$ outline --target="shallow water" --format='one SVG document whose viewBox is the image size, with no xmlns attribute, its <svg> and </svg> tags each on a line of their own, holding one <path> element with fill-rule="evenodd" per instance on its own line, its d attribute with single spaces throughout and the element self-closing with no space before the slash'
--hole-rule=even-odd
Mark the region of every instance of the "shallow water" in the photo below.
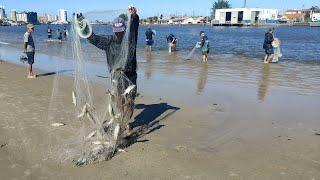
<svg viewBox="0 0 320 180">
<path fill-rule="evenodd" d="M 202 103 L 207 100 L 213 89 L 220 89 L 243 86 L 252 88 L 257 95 L 256 100 L 263 102 L 270 90 L 283 90 L 300 94 L 319 94 L 320 84 L 320 47 L 318 43 L 320 39 L 320 32 L 318 28 L 300 27 L 277 27 L 276 36 L 282 40 L 282 49 L 283 57 L 281 62 L 277 64 L 264 65 L 262 62 L 263 52 L 261 48 L 266 27 L 233 28 L 190 26 L 155 26 L 156 32 L 154 52 L 147 54 L 144 50 L 144 32 L 146 27 L 141 26 L 139 33 L 138 54 L 139 89 L 160 96 L 182 99 L 189 98 L 193 93 L 200 96 L 191 97 Z M 34 35 L 37 51 L 35 66 L 46 71 L 58 71 L 73 70 L 73 63 L 70 42 L 63 42 L 62 44 L 45 42 L 47 26 L 37 26 Z M 8 45 L 0 44 L 0 58 L 19 64 L 20 49 L 24 27 L 0 27 L 0 41 L 11 43 Z M 106 85 L 106 78 L 100 78 L 109 76 L 105 62 L 106 60 L 105 53 L 91 45 L 87 41 L 83 40 L 84 53 L 87 58 L 89 77 Z M 208 34 L 212 48 L 208 63 L 200 63 L 200 52 L 196 53 L 193 60 L 185 59 L 197 40 L 199 30 L 205 30 Z M 175 31 L 179 39 L 178 52 L 168 54 L 166 46 L 165 35 Z M 111 27 L 104 25 L 93 26 L 96 33 L 111 33 Z M 170 91 L 177 88 L 182 91 L 178 96 Z M 61 26 L 52 26 L 53 29 L 64 28 Z M 297 46 L 299 41 L 304 46 Z"/>
<path fill-rule="evenodd" d="M 262 47 L 265 32 L 267 31 L 268 27 L 245 27 L 241 28 L 235 27 L 221 27 L 199 26 L 156 26 L 152 27 L 156 30 L 154 49 L 159 50 L 167 50 L 166 37 L 169 33 L 173 33 L 178 39 L 178 54 L 181 56 L 186 57 L 188 53 L 192 49 L 199 38 L 199 31 L 204 30 L 207 34 L 211 43 L 211 54 L 228 55 L 239 55 L 252 58 L 261 58 L 264 54 Z M 279 26 L 277 27 L 275 36 L 281 40 L 282 44 L 282 50 L 283 56 L 282 60 L 287 61 L 292 61 L 318 63 L 320 62 L 320 48 L 319 44 L 320 40 L 320 28 Z M 40 25 L 35 27 L 34 37 L 38 51 L 47 54 L 58 55 L 64 57 L 71 57 L 70 48 L 70 43 L 65 42 L 62 44 L 44 42 L 47 37 L 46 31 L 47 25 Z M 22 38 L 25 31 L 25 26 L 0 27 L 0 41 L 10 43 L 11 47 L 21 48 Z M 97 50 L 90 45 L 84 49 L 89 57 L 93 58 L 90 60 L 104 61 L 102 52 L 97 56 Z M 111 26 L 105 25 L 94 25 L 93 28 L 96 34 L 111 34 Z M 138 42 L 138 48 L 143 48 L 145 45 L 145 34 L 146 26 L 140 26 Z M 63 29 L 63 26 L 57 25 L 53 25 L 50 27 L 54 30 L 53 37 L 56 38 L 56 31 L 58 28 Z M 161 56 L 166 53 L 161 53 L 157 56 Z M 216 59 L 211 56 L 212 61 Z M 69 25 L 67 29 L 71 29 Z"/>
</svg>

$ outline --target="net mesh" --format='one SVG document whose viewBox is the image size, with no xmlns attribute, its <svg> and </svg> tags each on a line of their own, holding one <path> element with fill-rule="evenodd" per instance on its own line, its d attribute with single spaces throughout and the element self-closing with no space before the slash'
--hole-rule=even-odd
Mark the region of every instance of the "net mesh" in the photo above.
<svg viewBox="0 0 320 180">
<path fill-rule="evenodd" d="M 111 75 L 108 83 L 109 88 L 105 90 L 105 86 L 100 86 L 90 81 L 89 75 L 93 71 L 88 71 L 87 67 L 90 57 L 86 51 L 90 45 L 87 40 L 81 39 L 77 32 L 77 24 L 73 20 L 71 31 L 71 40 L 74 63 L 74 71 L 73 88 L 67 96 L 64 92 L 66 90 L 61 87 L 62 83 L 67 84 L 71 82 L 62 82 L 66 79 L 61 77 L 62 73 L 56 73 L 54 81 L 52 94 L 49 107 L 48 118 L 51 123 L 58 122 L 70 122 L 65 129 L 67 135 L 63 137 L 57 137 L 56 134 L 51 136 L 52 146 L 52 155 L 56 158 L 62 161 L 71 160 L 78 166 L 84 165 L 98 161 L 111 159 L 119 148 L 123 148 L 125 135 L 126 126 L 133 113 L 136 90 L 136 86 L 125 74 L 123 70 L 127 64 L 128 58 L 133 55 L 129 53 L 130 44 L 129 35 L 130 37 L 131 16 L 124 10 L 119 10 L 111 11 L 107 11 L 94 11 L 84 14 L 85 18 L 91 22 L 95 19 L 99 19 L 103 16 L 105 21 L 110 21 L 122 14 L 129 18 L 126 21 L 126 30 L 121 41 L 116 46 L 106 47 L 110 44 L 98 44 L 101 42 L 95 42 L 97 47 L 105 46 L 106 52 L 97 48 L 89 54 L 94 54 L 105 58 L 107 52 L 113 54 L 113 59 L 108 59 L 108 61 L 114 61 L 113 68 L 109 70 Z M 74 109 L 73 113 L 68 121 L 64 115 L 67 113 L 62 111 L 66 111 L 71 108 Z M 66 99 L 70 99 L 70 103 L 66 105 L 62 103 Z M 94 32 L 102 26 L 92 26 Z M 111 30 L 101 31 L 112 34 Z M 63 68 L 61 63 L 57 69 Z M 102 25 L 105 26 L 110 28 L 110 26 Z M 57 144 L 54 142 L 61 142 Z"/>
</svg>

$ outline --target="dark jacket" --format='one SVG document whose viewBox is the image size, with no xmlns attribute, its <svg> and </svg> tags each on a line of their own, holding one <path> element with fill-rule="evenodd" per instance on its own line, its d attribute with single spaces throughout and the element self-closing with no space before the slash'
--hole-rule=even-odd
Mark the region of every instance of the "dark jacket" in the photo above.
<svg viewBox="0 0 320 180">
<path fill-rule="evenodd" d="M 268 31 L 265 35 L 265 38 L 263 46 L 264 49 L 268 49 L 272 48 L 272 43 L 274 39 L 273 34 L 269 32 Z"/>
<path fill-rule="evenodd" d="M 154 32 L 150 29 L 148 29 L 145 33 L 147 41 L 148 40 L 153 40 L 153 38 Z"/>
<path fill-rule="evenodd" d="M 118 69 L 122 69 L 125 73 L 129 74 L 131 73 L 135 74 L 137 68 L 136 51 L 139 23 L 139 17 L 140 16 L 136 15 L 135 16 L 131 16 L 130 29 L 129 38 L 128 53 L 128 57 L 124 63 L 122 63 L 121 50 L 121 42 L 117 42 L 116 37 L 115 35 L 110 35 L 104 36 L 96 35 L 93 33 L 88 39 L 90 43 L 103 50 L 106 52 L 107 60 L 108 67 L 110 72 L 116 68 Z"/>
</svg>

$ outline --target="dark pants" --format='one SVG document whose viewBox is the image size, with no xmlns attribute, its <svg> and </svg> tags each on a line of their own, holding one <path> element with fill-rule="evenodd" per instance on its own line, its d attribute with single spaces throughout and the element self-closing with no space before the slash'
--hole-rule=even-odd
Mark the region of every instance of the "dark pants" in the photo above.
<svg viewBox="0 0 320 180">
<path fill-rule="evenodd" d="M 26 53 L 28 60 L 28 64 L 32 65 L 33 63 L 34 65 L 34 60 L 35 52 L 26 52 Z"/>
</svg>

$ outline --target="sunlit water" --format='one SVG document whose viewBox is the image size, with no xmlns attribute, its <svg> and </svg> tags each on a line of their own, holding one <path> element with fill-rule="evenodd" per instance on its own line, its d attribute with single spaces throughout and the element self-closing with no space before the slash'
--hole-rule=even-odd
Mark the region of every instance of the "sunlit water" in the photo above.
<svg viewBox="0 0 320 180">
<path fill-rule="evenodd" d="M 284 90 L 301 94 L 314 94 L 319 95 L 320 83 L 320 29 L 307 27 L 276 27 L 276 36 L 281 40 L 283 57 L 280 63 L 267 65 L 262 64 L 264 53 L 262 45 L 267 27 L 230 28 L 220 27 L 188 26 L 153 26 L 156 31 L 155 42 L 152 53 L 144 52 L 145 40 L 144 33 L 147 27 L 141 26 L 139 31 L 138 50 L 138 58 L 139 84 L 140 90 L 149 89 L 150 95 L 154 91 L 160 91 L 158 96 L 177 97 L 171 93 L 173 89 L 184 90 L 180 94 L 181 99 L 194 93 L 200 95 L 210 96 L 211 90 L 222 84 L 237 87 L 245 86 L 256 90 L 256 100 L 263 101 L 271 90 Z M 37 51 L 36 62 L 36 67 L 49 71 L 53 69 L 54 64 L 59 63 L 61 70 L 72 69 L 72 55 L 69 41 L 65 41 L 61 44 L 46 42 L 46 26 L 36 26 L 34 36 Z M 18 63 L 19 52 L 21 52 L 23 34 L 26 27 L 0 27 L 0 41 L 10 43 L 9 45 L 0 45 L 0 49 L 3 59 Z M 106 65 L 101 65 L 105 60 L 105 54 L 83 39 L 84 53 L 91 61 L 90 66 L 92 78 L 108 76 Z M 211 51 L 208 63 L 200 63 L 200 53 L 196 52 L 193 61 L 185 59 L 198 40 L 200 30 L 206 31 L 211 43 Z M 178 52 L 170 54 L 167 51 L 166 37 L 170 33 L 174 33 L 178 40 Z M 111 26 L 100 25 L 93 28 L 97 34 L 111 34 Z M 55 30 L 63 26 L 51 26 Z"/>
</svg>

